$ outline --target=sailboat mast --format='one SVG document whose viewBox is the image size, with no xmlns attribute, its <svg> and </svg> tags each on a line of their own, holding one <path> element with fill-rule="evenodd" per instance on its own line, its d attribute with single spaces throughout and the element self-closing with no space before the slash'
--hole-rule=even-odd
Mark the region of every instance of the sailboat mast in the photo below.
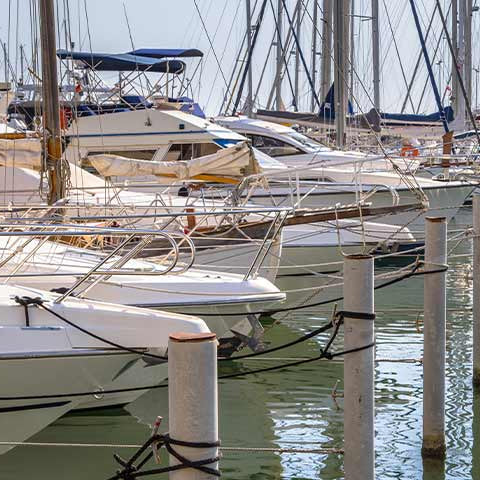
<svg viewBox="0 0 480 480">
<path fill-rule="evenodd" d="M 458 0 L 451 0 L 451 11 L 452 9 L 451 18 L 452 23 L 451 26 L 452 31 L 451 36 L 452 45 L 454 52 L 454 57 L 458 59 Z M 452 94 L 451 105 L 455 116 L 457 111 L 457 103 L 459 91 L 458 82 L 457 71 L 457 67 L 456 62 L 452 59 L 452 69 L 451 76 L 452 90 Z"/>
<path fill-rule="evenodd" d="M 346 109 L 347 105 L 346 92 L 347 77 L 345 76 L 348 51 L 349 4 L 349 0 L 338 0 L 334 2 L 334 42 L 335 70 L 334 90 L 335 104 L 336 145 L 339 149 L 345 147 L 346 118 Z"/>
<path fill-rule="evenodd" d="M 48 203 L 52 204 L 65 196 L 65 191 L 61 168 L 61 157 L 62 153 L 59 105 L 58 83 L 56 53 L 55 20 L 55 13 L 53 0 L 39 0 L 40 14 L 40 21 L 42 69 L 43 123 L 46 134 L 47 170 L 49 186 Z"/>
<path fill-rule="evenodd" d="M 464 33 L 465 35 L 465 83 L 468 99 L 471 105 L 472 97 L 472 22 L 473 4 L 473 0 L 466 0 L 465 25 Z"/>
<path fill-rule="evenodd" d="M 311 93 L 311 102 L 310 109 L 313 113 L 315 106 L 315 100 L 314 96 L 317 83 L 317 42 L 318 14 L 318 4 L 316 0 L 315 0 L 313 4 L 313 18 L 312 41 L 312 60 L 311 64 L 312 76 L 312 82 L 314 86 L 314 89 Z"/>
<path fill-rule="evenodd" d="M 350 8 L 350 62 L 349 60 L 350 83 L 348 97 L 353 105 L 354 99 L 354 95 L 355 63 L 355 0 L 350 0 L 351 3 Z"/>
<path fill-rule="evenodd" d="M 332 39 L 332 0 L 323 0 L 323 15 L 322 42 L 321 65 L 321 98 L 323 99 L 326 97 L 332 83 L 331 72 L 331 61 Z"/>
<path fill-rule="evenodd" d="M 379 28 L 379 4 L 378 0 L 372 0 L 371 6 L 372 14 L 372 49 L 373 71 L 374 104 L 374 108 L 378 111 L 380 111 L 380 101 L 381 103 L 380 94 L 380 51 Z"/>
<path fill-rule="evenodd" d="M 295 64 L 294 87 L 294 101 L 295 111 L 299 111 L 299 83 L 300 61 L 300 47 L 298 44 L 295 51 Z M 298 39 L 298 43 L 300 43 L 301 26 L 302 12 L 302 0 L 297 0 L 297 4 L 296 8 L 297 10 L 296 27 L 295 25 L 296 33 L 296 38 Z"/>
<path fill-rule="evenodd" d="M 465 30 L 466 22 L 466 0 L 460 0 L 458 8 L 458 32 L 457 36 L 458 46 L 457 66 L 459 74 L 464 81 L 468 93 L 468 88 L 466 80 L 466 28 Z M 455 121 L 455 129 L 461 131 L 465 130 L 465 99 L 459 87 L 460 87 L 458 79 L 457 79 L 455 96 L 457 100 L 456 102 Z"/>
<path fill-rule="evenodd" d="M 275 106 L 276 110 L 282 110 L 282 90 L 281 86 L 282 80 L 282 65 L 283 59 L 282 42 L 283 30 L 282 26 L 283 22 L 283 5 L 282 0 L 278 0 L 277 9 L 277 35 L 276 58 L 276 66 L 275 89 Z"/>
<path fill-rule="evenodd" d="M 253 82 L 252 75 L 251 62 L 249 62 L 247 66 L 248 69 L 247 74 L 247 98 L 245 106 L 245 112 L 248 117 L 251 117 L 253 112 Z M 247 54 L 247 58 L 251 55 L 252 45 L 252 38 L 251 5 L 251 0 L 245 0 L 246 6 L 246 22 Z"/>
<path fill-rule="evenodd" d="M 20 86 L 24 84 L 24 50 L 23 45 L 20 45 L 20 74 L 18 82 Z"/>
</svg>

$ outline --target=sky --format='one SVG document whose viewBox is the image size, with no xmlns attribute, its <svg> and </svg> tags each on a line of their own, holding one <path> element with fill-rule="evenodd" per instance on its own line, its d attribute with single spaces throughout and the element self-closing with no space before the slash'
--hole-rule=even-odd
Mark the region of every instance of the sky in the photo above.
<svg viewBox="0 0 480 480">
<path fill-rule="evenodd" d="M 187 78 L 192 77 L 193 95 L 210 116 L 219 112 L 246 28 L 245 0 L 55 0 L 57 8 L 58 42 L 61 48 L 65 48 L 65 30 L 70 31 L 76 50 L 80 50 L 118 53 L 146 47 L 169 48 L 188 47 L 201 49 L 205 55 L 199 67 L 196 60 L 188 62 Z M 380 0 L 381 74 L 381 107 L 383 111 L 397 112 L 402 108 L 410 79 L 420 52 L 420 45 L 408 0 Z M 354 4 L 354 62 L 355 68 L 353 96 L 355 111 L 368 111 L 373 105 L 370 0 L 353 0 Z M 27 59 L 31 58 L 33 49 L 31 32 L 38 20 L 31 12 L 36 0 L 0 0 L 0 40 L 6 44 L 12 70 L 18 76 L 20 68 L 19 45 L 24 45 Z M 256 105 L 262 108 L 266 106 L 275 71 L 274 48 L 270 49 L 275 31 L 274 19 L 270 4 L 276 5 L 276 0 L 268 0 L 265 16 L 259 35 L 252 62 L 254 91 L 264 70 Z M 423 60 L 406 112 L 414 110 L 424 113 L 435 111 L 435 105 Z M 445 93 L 447 105 L 450 68 L 450 61 L 445 40 L 441 38 L 437 56 L 433 62 L 441 93 Z M 312 38 L 313 29 L 311 19 L 314 0 L 301 0 L 308 9 L 303 18 L 300 37 L 300 46 L 311 74 Z M 301 110 L 309 110 L 311 101 L 311 91 L 305 69 L 301 65 L 299 104 Z M 416 0 L 422 24 L 426 25 L 435 5 L 435 0 Z M 438 14 L 427 43 L 432 56 L 441 33 Z M 286 107 L 292 107 L 292 96 L 287 79 L 283 86 L 283 99 Z M 479 73 L 473 73 L 473 104 L 478 103 Z M 474 38 L 479 38 L 480 12 L 473 15 Z M 480 53 L 474 40 L 474 68 L 479 68 Z M 105 75 L 104 80 L 113 87 L 117 75 Z M 255 21 L 262 0 L 250 0 L 256 7 L 253 17 Z M 297 0 L 285 0 L 291 16 Z M 3 57 L 0 57 L 0 81 L 5 78 Z M 293 54 L 288 64 L 293 79 L 294 60 Z M 441 0 L 445 13 L 449 7 L 449 0 Z M 322 32 L 320 24 L 318 32 L 319 45 Z M 321 10 L 323 0 L 317 0 Z M 317 51 L 318 65 L 320 47 Z"/>
</svg>

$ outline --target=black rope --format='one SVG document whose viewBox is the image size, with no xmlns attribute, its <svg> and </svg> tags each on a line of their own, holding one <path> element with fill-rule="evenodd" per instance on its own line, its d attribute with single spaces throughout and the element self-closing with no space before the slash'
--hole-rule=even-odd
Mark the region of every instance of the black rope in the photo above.
<svg viewBox="0 0 480 480">
<path fill-rule="evenodd" d="M 133 480 L 139 477 L 161 474 L 183 469 L 192 468 L 216 477 L 220 477 L 221 473 L 219 469 L 209 466 L 219 461 L 220 456 L 199 460 L 189 460 L 173 448 L 172 445 L 189 447 L 190 448 L 212 448 L 221 446 L 219 441 L 211 442 L 194 442 L 172 439 L 168 433 L 152 435 L 137 451 L 127 462 L 118 455 L 114 453 L 114 458 L 123 468 L 107 480 Z M 164 447 L 170 455 L 174 456 L 180 463 L 177 465 L 166 467 L 162 467 L 141 471 L 142 467 L 154 456 L 152 450 L 146 454 L 142 460 L 141 457 L 150 446 L 156 449 Z M 141 461 L 135 466 L 137 459 Z"/>
<path fill-rule="evenodd" d="M 240 355 L 232 357 L 224 357 L 217 359 L 220 361 L 227 361 L 240 360 L 257 356 L 263 355 L 281 350 L 298 344 L 307 341 L 307 340 L 327 331 L 333 327 L 333 323 L 331 320 L 329 323 L 310 332 L 292 341 L 271 348 L 256 352 L 252 352 L 247 354 Z"/>
<path fill-rule="evenodd" d="M 34 305 L 43 309 L 64 322 L 83 333 L 104 343 L 124 351 L 146 357 L 158 359 L 163 361 L 168 360 L 168 357 L 153 354 L 121 345 L 98 335 L 82 327 L 67 319 L 45 305 L 45 300 L 39 297 L 34 297 L 22 296 L 24 297 L 15 296 L 14 301 L 25 308 L 28 313 L 28 305 Z"/>
<path fill-rule="evenodd" d="M 217 378 L 222 379 L 229 379 L 248 375 L 281 370 L 291 367 L 313 362 L 323 359 L 331 360 L 336 357 L 374 347 L 375 342 L 367 345 L 351 349 L 333 353 L 329 351 L 338 334 L 339 329 L 343 322 L 344 318 L 349 318 L 363 320 L 373 321 L 376 317 L 374 313 L 357 312 L 349 311 L 340 311 L 335 314 L 336 321 L 334 323 L 335 328 L 333 333 L 324 349 L 320 349 L 320 355 L 315 357 L 296 361 L 279 365 L 241 372 L 220 376 Z"/>
<path fill-rule="evenodd" d="M 25 317 L 25 323 L 27 327 L 30 327 L 30 323 L 29 312 L 28 305 L 29 307 L 30 303 L 23 299 L 25 298 L 16 296 L 14 299 L 18 304 L 23 306 L 24 307 Z"/>
</svg>

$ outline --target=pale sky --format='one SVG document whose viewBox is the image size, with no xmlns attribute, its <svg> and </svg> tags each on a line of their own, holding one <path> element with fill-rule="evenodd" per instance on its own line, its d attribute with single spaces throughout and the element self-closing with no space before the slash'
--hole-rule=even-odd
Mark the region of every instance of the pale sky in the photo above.
<svg viewBox="0 0 480 480">
<path fill-rule="evenodd" d="M 135 48 L 150 47 L 168 48 L 185 47 L 198 48 L 206 54 L 193 80 L 195 97 L 208 114 L 218 113 L 226 88 L 224 77 L 228 82 L 246 27 L 245 0 L 56 0 L 58 8 L 57 20 L 61 30 L 57 38 L 60 47 L 65 48 L 65 24 L 69 28 L 77 50 L 119 53 L 132 50 L 132 41 Z M 420 46 L 408 0 L 380 0 L 381 64 L 381 80 L 382 111 L 400 111 L 406 92 L 404 76 L 410 80 L 420 50 Z M 370 14 L 370 0 L 355 0 L 355 70 L 358 76 L 354 83 L 354 95 L 363 111 L 371 108 L 372 86 L 371 22 L 367 18 Z M 0 41 L 6 42 L 12 68 L 18 74 L 20 67 L 17 45 L 24 44 L 27 57 L 31 59 L 32 45 L 30 32 L 32 28 L 31 4 L 36 0 L 0 0 Z M 254 55 L 253 67 L 254 89 L 259 81 L 275 31 L 272 11 L 268 0 L 265 18 Z M 450 62 L 445 41 L 441 41 L 434 67 L 442 94 L 447 86 L 450 69 Z M 310 14 L 305 14 L 302 24 L 301 46 L 310 70 L 312 35 L 311 11 L 314 0 L 303 0 Z M 274 74 L 274 48 L 266 67 L 257 103 L 261 108 L 265 107 Z M 412 94 L 412 104 L 417 108 L 427 79 L 425 65 L 422 59 L 420 72 Z M 300 75 L 300 108 L 305 111 L 310 105 L 310 91 L 303 66 Z M 435 0 L 415 0 L 422 22 L 426 25 L 435 5 Z M 419 110 L 425 114 L 436 110 L 429 83 Z M 432 57 L 441 30 L 438 14 L 428 42 Z M 292 97 L 288 83 L 285 78 L 283 93 L 285 106 L 290 106 Z M 479 38 L 480 13 L 474 13 L 473 22 L 474 38 Z M 473 73 L 473 104 L 478 104 L 476 92 L 479 79 L 478 73 Z M 480 52 L 474 39 L 474 68 L 478 69 Z M 212 50 L 195 5 L 196 1 L 213 45 Z M 198 60 L 188 62 L 187 77 L 193 75 Z M 291 15 L 297 0 L 286 0 Z M 3 55 L 0 59 L 0 79 L 4 79 Z M 115 74 L 104 77 L 112 86 L 116 79 Z M 441 0 L 446 13 L 450 4 L 449 0 Z M 261 0 L 257 0 L 258 4 L 252 19 L 256 19 Z M 294 60 L 290 61 L 292 81 Z M 70 15 L 65 15 L 68 4 Z M 323 0 L 317 0 L 321 9 Z M 410 102 L 407 111 L 413 111 Z M 131 33 L 130 39 L 127 17 Z"/>
</svg>

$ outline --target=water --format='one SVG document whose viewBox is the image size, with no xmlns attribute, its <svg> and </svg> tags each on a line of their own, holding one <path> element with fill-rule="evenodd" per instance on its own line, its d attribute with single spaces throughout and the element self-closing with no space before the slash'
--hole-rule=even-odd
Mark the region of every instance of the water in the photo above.
<svg viewBox="0 0 480 480">
<path fill-rule="evenodd" d="M 446 462 L 422 462 L 421 454 L 422 404 L 422 368 L 419 364 L 397 363 L 379 363 L 376 369 L 376 470 L 378 479 L 410 479 L 437 480 L 480 479 L 480 396 L 473 396 L 471 385 L 471 358 L 472 342 L 471 319 L 471 257 L 451 258 L 448 279 L 446 434 L 447 456 Z M 342 391 L 343 366 L 341 361 L 330 362 L 325 361 L 305 365 L 285 371 L 229 380 L 220 384 L 220 425 L 222 444 L 227 446 L 288 447 L 308 448 L 341 447 L 343 439 L 343 415 L 341 398 L 333 400 L 331 393 L 337 380 Z M 164 389 L 150 392 L 129 407 L 129 413 L 122 409 L 66 416 L 31 439 L 36 442 L 109 443 L 142 443 L 149 435 L 148 424 L 159 414 L 165 417 L 165 430 L 167 423 L 167 393 Z M 112 455 L 114 451 L 127 458 L 134 451 L 120 448 L 18 447 L 0 458 L 0 480 L 14 480 L 32 478 L 39 480 L 102 480 L 112 475 L 117 468 Z M 417 310 L 421 312 L 423 301 L 422 278 L 414 278 L 389 288 L 376 291 L 375 300 L 378 317 L 376 321 L 377 358 L 420 358 L 422 354 L 422 335 L 416 330 Z M 330 480 L 343 478 L 342 455 L 248 453 L 229 453 L 224 454 L 221 464 L 223 478 L 256 480 L 285 479 L 313 479 Z M 293 315 L 268 330 L 267 339 L 273 345 L 283 343 L 324 323 L 329 314 L 326 307 L 320 311 Z M 275 356 L 294 357 L 318 354 L 318 348 L 326 342 L 324 336 L 283 352 L 275 352 Z M 222 365 L 222 373 L 273 365 L 273 361 L 251 360 L 229 366 Z M 454 229 L 471 222 L 471 212 L 466 208 L 449 227 Z M 455 250 L 456 254 L 472 252 L 470 242 L 464 242 Z M 408 306 L 408 314 L 392 310 Z"/>
</svg>

